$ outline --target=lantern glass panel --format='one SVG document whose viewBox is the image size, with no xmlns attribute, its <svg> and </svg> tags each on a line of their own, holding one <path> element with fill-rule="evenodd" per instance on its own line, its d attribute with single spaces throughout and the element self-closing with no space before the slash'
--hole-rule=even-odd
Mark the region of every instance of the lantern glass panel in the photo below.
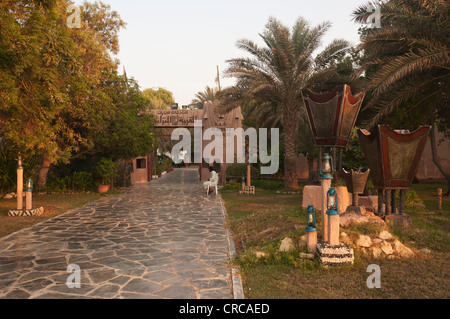
<svg viewBox="0 0 450 319">
<path fill-rule="evenodd" d="M 30 190 L 30 192 L 33 188 L 33 183 L 32 179 L 28 179 L 26 183 L 26 186 L 27 190 Z"/>
<path fill-rule="evenodd" d="M 329 197 L 329 202 L 328 204 L 329 208 L 335 208 L 335 197 L 334 195 Z"/>
<path fill-rule="evenodd" d="M 316 226 L 315 213 L 314 206 L 312 205 L 308 205 L 306 213 L 306 231 L 308 232 L 312 231 L 316 231 Z"/>
</svg>

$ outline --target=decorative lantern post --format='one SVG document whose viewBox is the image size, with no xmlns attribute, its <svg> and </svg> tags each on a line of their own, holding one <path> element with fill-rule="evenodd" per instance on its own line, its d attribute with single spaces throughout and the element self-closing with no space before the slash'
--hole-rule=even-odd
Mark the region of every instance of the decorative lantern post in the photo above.
<svg viewBox="0 0 450 319">
<path fill-rule="evenodd" d="M 33 183 L 32 179 L 28 179 L 26 183 L 25 196 L 26 194 L 25 210 L 23 204 L 23 185 L 24 187 L 23 178 L 23 172 L 22 159 L 19 155 L 18 161 L 17 176 L 17 209 L 12 209 L 8 211 L 8 216 L 25 216 L 42 215 L 44 211 L 43 207 L 36 208 L 32 208 L 32 199 Z"/>
<path fill-rule="evenodd" d="M 374 185 L 378 190 L 378 214 L 385 217 L 395 213 L 396 209 L 395 194 L 396 190 L 400 190 L 400 201 L 399 211 L 400 215 L 404 215 L 404 193 L 406 189 L 409 189 L 416 172 L 424 149 L 428 134 L 430 130 L 431 126 L 423 126 L 412 132 L 408 130 L 394 130 L 384 125 L 378 125 L 372 133 L 362 129 L 358 130 L 358 134 L 365 159 L 371 171 L 371 179 Z M 385 204 L 385 215 L 382 208 L 383 197 Z M 396 218 L 401 219 L 398 215 Z"/>
<path fill-rule="evenodd" d="M 329 238 L 328 235 L 328 218 L 326 217 L 327 205 L 327 193 L 331 186 L 331 182 L 333 178 L 334 168 L 333 161 L 329 154 L 325 153 L 319 169 L 321 182 L 322 198 L 321 221 L 322 219 L 322 240 L 327 242 Z"/>
<path fill-rule="evenodd" d="M 352 194 L 352 205 L 347 207 L 346 211 L 348 212 L 351 211 L 360 213 L 364 213 L 364 207 L 360 207 L 358 202 L 359 200 L 359 194 L 363 193 L 370 171 L 370 169 L 365 169 L 351 170 L 351 172 L 347 172 L 344 168 L 341 171 L 345 181 L 348 192 Z"/>
<path fill-rule="evenodd" d="M 328 233 L 329 239 L 328 241 L 331 246 L 336 246 L 340 244 L 339 239 L 339 222 L 338 201 L 337 194 L 334 188 L 330 188 L 327 194 L 327 210 L 326 214 L 328 218 Z"/>
<path fill-rule="evenodd" d="M 308 252 L 313 253 L 315 253 L 317 249 L 317 234 L 316 221 L 315 210 L 313 205 L 308 205 L 306 215 L 306 240 Z"/>
<path fill-rule="evenodd" d="M 18 159 L 17 176 L 17 190 L 16 194 L 17 198 L 17 210 L 22 210 L 23 208 L 23 170 L 22 159 L 20 155 Z"/>
<path fill-rule="evenodd" d="M 26 185 L 26 210 L 28 210 L 32 209 L 32 199 L 33 183 L 32 179 L 28 179 Z"/>
<path fill-rule="evenodd" d="M 333 148 L 333 161 L 336 161 L 336 148 L 339 148 L 339 156 L 338 165 L 334 165 L 339 171 L 342 167 L 342 156 L 343 150 L 346 146 L 357 118 L 365 94 L 362 92 L 352 95 L 350 86 L 346 85 L 336 87 L 333 91 L 322 93 L 316 93 L 306 89 L 302 91 L 302 96 L 307 112 L 309 122 L 315 145 L 319 148 L 319 160 L 321 159 L 323 147 L 329 147 Z"/>
</svg>

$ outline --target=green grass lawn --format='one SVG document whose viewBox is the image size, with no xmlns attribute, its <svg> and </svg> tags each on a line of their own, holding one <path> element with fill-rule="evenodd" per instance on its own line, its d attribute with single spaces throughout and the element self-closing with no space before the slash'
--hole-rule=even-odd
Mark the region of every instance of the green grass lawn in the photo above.
<svg viewBox="0 0 450 319">
<path fill-rule="evenodd" d="M 97 193 L 93 193 L 81 192 L 82 193 L 66 194 L 61 193 L 53 194 L 33 194 L 33 207 L 44 207 L 44 216 L 18 217 L 14 217 L 8 216 L 8 210 L 16 208 L 16 199 L 0 199 L 0 237 L 2 237 L 19 230 L 23 228 L 27 228 L 31 226 L 75 208 L 96 200 L 104 196 Z"/>
<path fill-rule="evenodd" d="M 442 211 L 436 211 L 436 188 L 442 188 L 446 191 L 446 184 L 414 184 L 413 188 L 426 207 L 408 210 L 407 214 L 412 218 L 412 228 L 396 228 L 390 227 L 389 231 L 407 246 L 415 251 L 415 257 L 408 259 L 374 259 L 363 256 L 355 249 L 355 265 L 338 268 L 322 268 L 317 257 L 313 260 L 298 259 L 300 249 L 290 253 L 277 252 L 281 239 L 287 236 L 295 239 L 305 234 L 305 212 L 301 208 L 301 194 L 284 194 L 257 188 L 256 196 L 239 195 L 236 190 L 225 190 L 221 192 L 227 212 L 227 224 L 235 241 L 237 252 L 237 257 L 234 263 L 241 271 L 246 298 L 264 299 L 317 298 L 450 298 L 449 270 L 450 266 L 450 198 L 444 198 Z M 369 275 L 366 271 L 369 264 L 378 264 L 381 269 L 381 289 L 367 289 L 366 280 Z M 255 258 L 254 250 L 262 250 L 270 253 L 271 258 Z M 372 232 L 371 227 L 359 227 L 351 231 Z M 425 248 L 432 252 L 428 254 L 419 250 Z M 320 212 L 317 217 L 320 230 Z"/>
</svg>

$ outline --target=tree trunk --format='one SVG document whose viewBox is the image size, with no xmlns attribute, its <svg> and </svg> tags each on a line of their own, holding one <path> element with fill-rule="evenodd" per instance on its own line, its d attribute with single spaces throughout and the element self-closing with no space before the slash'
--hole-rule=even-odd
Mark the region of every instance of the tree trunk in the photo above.
<svg viewBox="0 0 450 319">
<path fill-rule="evenodd" d="M 46 184 L 47 179 L 47 175 L 51 164 L 51 159 L 45 156 L 44 156 L 41 168 L 40 167 L 38 178 L 38 187 L 40 188 L 44 188 Z"/>
<path fill-rule="evenodd" d="M 430 131 L 430 140 L 432 155 L 432 160 L 443 176 L 447 179 L 448 185 L 448 190 L 446 194 L 443 196 L 450 196 L 450 173 L 446 172 L 442 166 L 438 159 L 437 149 L 437 145 L 435 133 L 435 127 L 433 126 Z"/>
<path fill-rule="evenodd" d="M 298 126 L 298 118 L 296 114 L 286 114 L 284 119 L 285 141 L 285 147 L 284 174 L 285 189 L 295 190 L 299 189 L 296 168 L 296 161 L 297 153 L 296 140 L 295 140 L 297 132 Z"/>
</svg>

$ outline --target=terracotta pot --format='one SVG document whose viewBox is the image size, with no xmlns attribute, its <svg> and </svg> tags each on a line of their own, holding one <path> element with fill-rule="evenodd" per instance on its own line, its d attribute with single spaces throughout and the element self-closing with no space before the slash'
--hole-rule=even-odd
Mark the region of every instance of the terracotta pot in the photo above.
<svg viewBox="0 0 450 319">
<path fill-rule="evenodd" d="M 99 185 L 98 188 L 98 192 L 100 193 L 104 193 L 108 191 L 110 187 L 110 185 Z"/>
<path fill-rule="evenodd" d="M 159 178 L 163 175 L 161 174 L 163 173 L 159 172 L 157 174 Z"/>
</svg>

